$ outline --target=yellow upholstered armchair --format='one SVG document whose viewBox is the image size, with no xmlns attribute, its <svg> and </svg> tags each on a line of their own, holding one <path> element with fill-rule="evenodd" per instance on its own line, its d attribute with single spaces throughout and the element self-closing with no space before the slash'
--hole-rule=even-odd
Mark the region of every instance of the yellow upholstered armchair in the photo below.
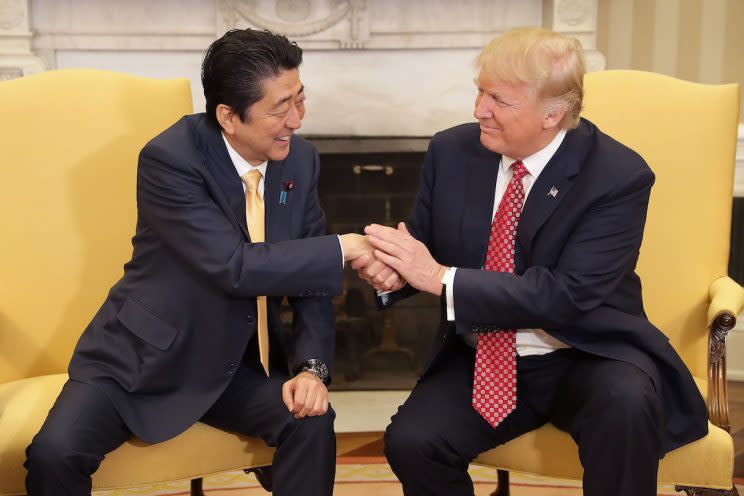
<svg viewBox="0 0 744 496">
<path fill-rule="evenodd" d="M 644 287 L 644 302 L 649 319 L 666 334 L 691 371 L 708 405 L 709 433 L 706 437 L 669 453 L 661 460 L 658 479 L 660 483 L 675 485 L 690 496 L 738 494 L 732 483 L 734 456 L 732 437 L 729 433 L 728 406 L 726 392 L 725 338 L 744 306 L 744 289 L 727 276 L 735 155 L 739 106 L 737 85 L 702 85 L 652 73 L 636 71 L 606 71 L 587 74 L 585 78 L 585 115 L 602 130 L 640 153 L 656 174 L 638 268 Z M 560 478 L 580 479 L 582 475 L 577 449 L 569 435 L 549 424 L 482 455 L 475 462 L 500 469 L 498 496 L 508 496 L 508 470 Z"/>
<path fill-rule="evenodd" d="M 94 314 L 111 286 L 123 273 L 123 265 L 129 258 L 136 219 L 135 188 L 137 156 L 144 143 L 192 110 L 188 80 L 163 81 L 93 70 L 60 70 L 0 83 L 0 147 L 3 159 L 0 165 L 0 233 L 2 244 L 0 260 L 0 492 L 2 496 L 24 494 L 24 450 L 42 424 L 67 377 L 65 370 L 78 337 Z M 261 440 L 236 436 L 199 423 L 169 442 L 151 446 L 133 439 L 109 455 L 92 479 L 96 490 L 193 479 L 192 494 L 201 494 L 199 476 L 229 470 L 270 465 L 273 452 Z"/>
</svg>

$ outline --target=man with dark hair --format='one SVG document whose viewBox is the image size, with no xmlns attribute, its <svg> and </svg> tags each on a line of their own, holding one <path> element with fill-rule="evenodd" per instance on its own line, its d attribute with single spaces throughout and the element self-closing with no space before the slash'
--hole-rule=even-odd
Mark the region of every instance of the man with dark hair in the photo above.
<svg viewBox="0 0 744 496">
<path fill-rule="evenodd" d="M 218 428 L 258 437 L 277 449 L 273 462 L 274 494 L 331 495 L 335 471 L 334 412 L 328 407 L 328 368 L 333 356 L 334 313 L 329 296 L 341 293 L 343 263 L 371 251 L 366 239 L 360 235 L 324 236 L 325 223 L 316 192 L 319 170 L 318 151 L 294 133 L 302 124 L 305 97 L 298 70 L 302 57 L 301 49 L 281 35 L 248 29 L 230 31 L 210 46 L 203 61 L 202 77 L 208 112 L 185 117 L 148 143 L 140 153 L 137 183 L 138 218 L 132 260 L 79 340 L 69 367 L 70 377 L 41 429 L 27 449 L 28 495 L 90 495 L 92 477 L 106 454 L 134 436 L 154 444 L 175 436 L 199 420 Z M 280 318 L 280 304 L 286 296 L 293 309 L 292 349 L 286 345 Z"/>
</svg>

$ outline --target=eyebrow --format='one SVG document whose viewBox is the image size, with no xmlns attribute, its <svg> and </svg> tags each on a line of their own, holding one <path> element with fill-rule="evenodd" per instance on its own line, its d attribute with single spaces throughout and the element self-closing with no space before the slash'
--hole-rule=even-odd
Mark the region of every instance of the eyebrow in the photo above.
<svg viewBox="0 0 744 496">
<path fill-rule="evenodd" d="M 492 97 L 497 98 L 503 101 L 505 101 L 503 96 L 500 92 L 494 91 L 489 91 L 482 87 L 480 85 L 476 77 L 473 81 L 476 86 L 479 90 Z"/>
<path fill-rule="evenodd" d="M 300 94 L 304 93 L 304 84 L 295 95 L 289 95 L 284 97 L 275 103 L 274 108 L 281 106 L 284 103 L 288 101 L 294 97 L 292 96 L 296 96 Z"/>
<path fill-rule="evenodd" d="M 499 93 L 489 91 L 487 90 L 479 84 L 479 82 L 477 78 L 473 78 L 473 82 L 478 90 L 482 91 L 487 94 L 493 96 L 498 94 Z"/>
</svg>

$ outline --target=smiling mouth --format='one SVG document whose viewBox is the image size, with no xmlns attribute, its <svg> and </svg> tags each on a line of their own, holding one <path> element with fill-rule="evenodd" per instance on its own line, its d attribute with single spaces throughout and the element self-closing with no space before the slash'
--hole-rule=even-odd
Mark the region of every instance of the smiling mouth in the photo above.
<svg viewBox="0 0 744 496">
<path fill-rule="evenodd" d="M 275 137 L 275 141 L 285 142 L 289 142 L 291 137 L 291 135 L 286 135 L 288 136 L 284 136 L 276 138 Z"/>
</svg>

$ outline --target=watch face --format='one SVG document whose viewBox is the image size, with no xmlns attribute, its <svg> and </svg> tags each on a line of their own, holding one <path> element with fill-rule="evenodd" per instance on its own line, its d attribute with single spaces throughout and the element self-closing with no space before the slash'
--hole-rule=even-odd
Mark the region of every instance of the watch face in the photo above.
<svg viewBox="0 0 744 496">
<path fill-rule="evenodd" d="M 303 371 L 307 371 L 313 374 L 326 384 L 329 377 L 329 372 L 326 364 L 319 360 L 315 359 L 311 359 L 306 362 L 306 365 L 302 369 Z"/>
</svg>

